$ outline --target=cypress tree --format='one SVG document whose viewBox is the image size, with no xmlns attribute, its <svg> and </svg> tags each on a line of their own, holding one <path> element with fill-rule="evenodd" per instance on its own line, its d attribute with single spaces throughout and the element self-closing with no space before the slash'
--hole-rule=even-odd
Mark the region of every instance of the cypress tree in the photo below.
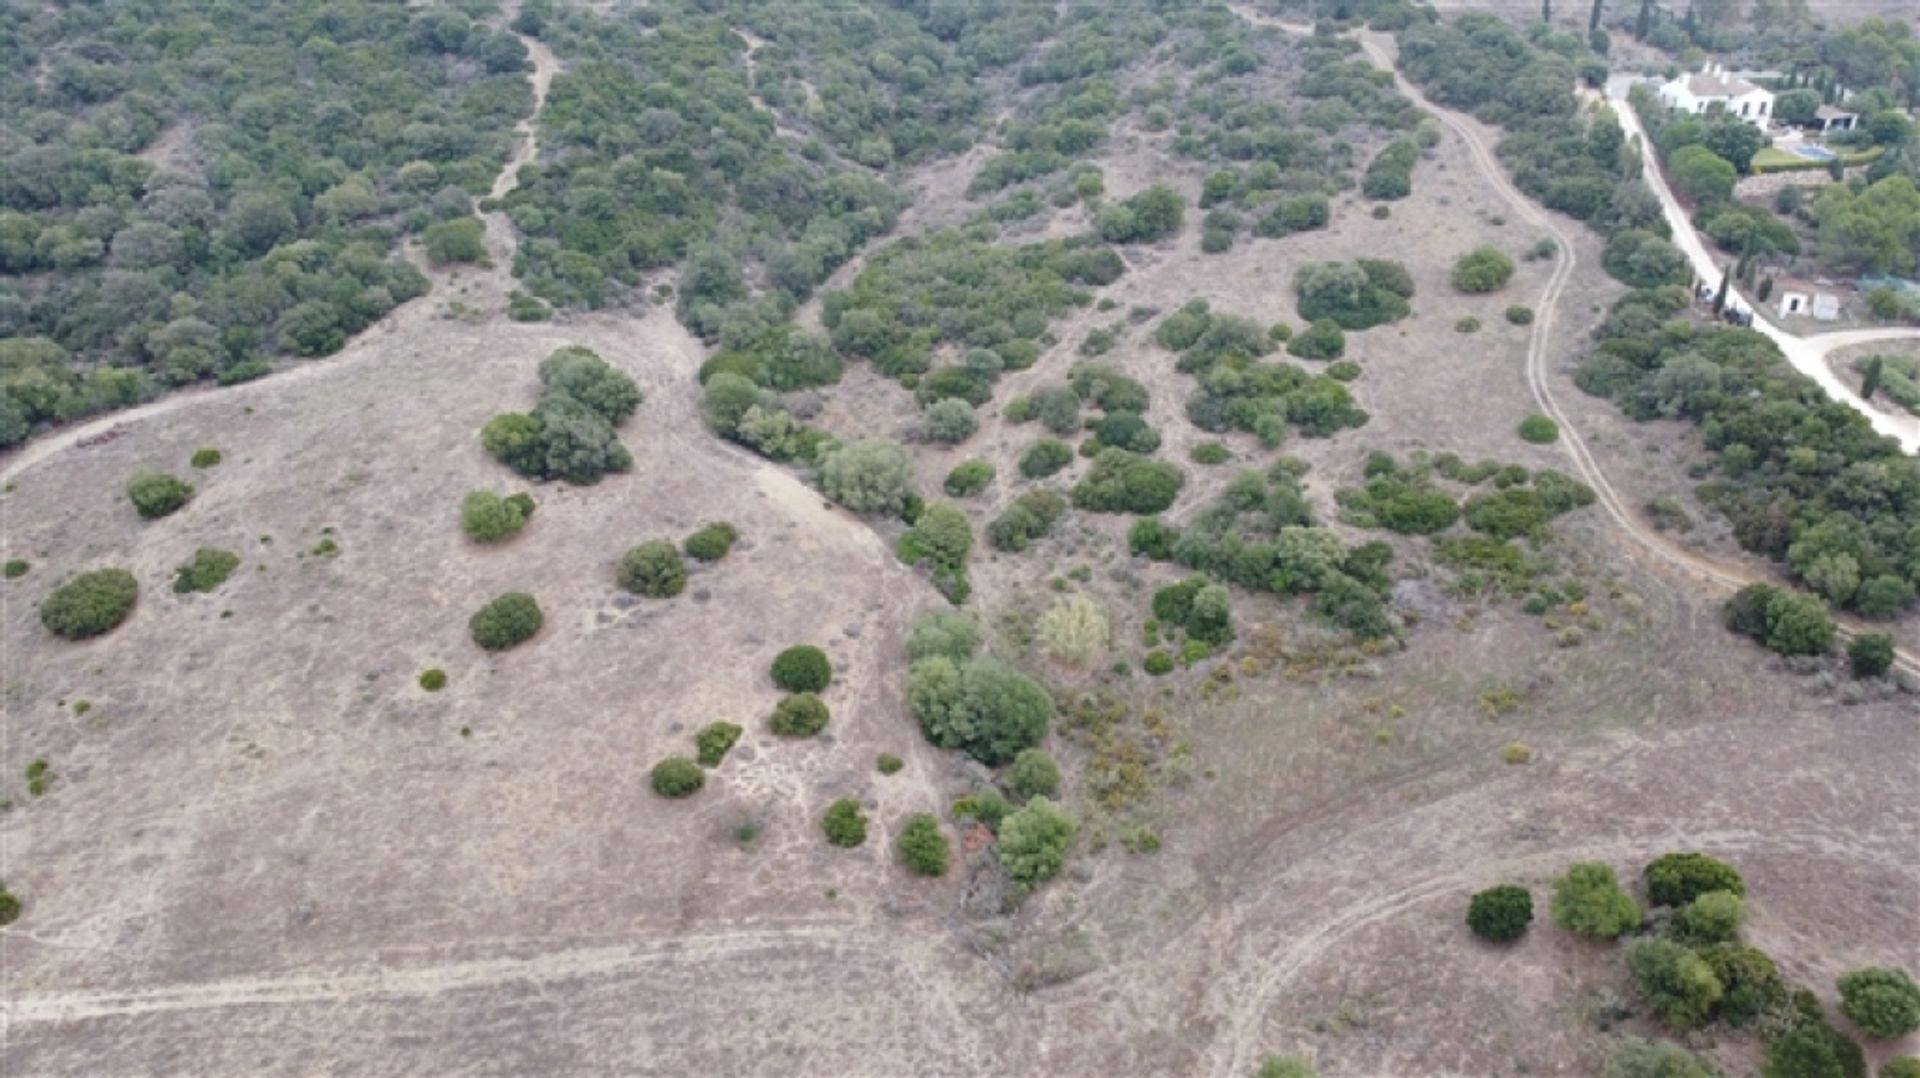
<svg viewBox="0 0 1920 1078">
<path fill-rule="evenodd" d="M 1712 313 L 1717 316 L 1723 312 L 1729 292 L 1732 276 L 1732 267 L 1728 266 L 1723 272 L 1723 276 L 1715 296 L 1712 306 Z"/>
<path fill-rule="evenodd" d="M 1863 377 L 1861 395 L 1863 400 L 1870 400 L 1880 386 L 1883 373 L 1884 358 L 1880 356 L 1873 356 L 1866 360 L 1862 368 Z"/>
<path fill-rule="evenodd" d="M 1653 0 L 1642 0 L 1636 20 L 1634 30 L 1634 36 L 1636 40 L 1644 40 L 1652 28 L 1653 12 Z"/>
<path fill-rule="evenodd" d="M 1593 0 L 1590 12 L 1589 21 L 1589 33 L 1599 28 L 1602 16 L 1603 0 Z"/>
</svg>

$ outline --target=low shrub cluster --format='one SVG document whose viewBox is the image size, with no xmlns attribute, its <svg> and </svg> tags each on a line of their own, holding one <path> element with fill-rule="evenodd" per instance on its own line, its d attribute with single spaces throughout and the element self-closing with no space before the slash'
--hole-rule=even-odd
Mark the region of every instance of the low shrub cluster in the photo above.
<svg viewBox="0 0 1920 1078">
<path fill-rule="evenodd" d="M 1098 512 L 1158 513 L 1171 505 L 1185 481 L 1184 472 L 1173 464 L 1148 458 L 1124 449 L 1108 448 L 1099 452 L 1089 473 L 1071 492 L 1073 505 L 1077 508 Z"/>
<path fill-rule="evenodd" d="M 532 637 L 543 625 L 544 617 L 534 597 L 524 592 L 508 592 L 484 606 L 469 619 L 470 632 L 476 643 L 487 650 L 496 651 L 508 649 Z"/>
<path fill-rule="evenodd" d="M 138 599 L 138 584 L 131 573 L 121 569 L 100 569 L 82 573 L 60 586 L 40 604 L 39 613 L 43 625 L 54 634 L 70 640 L 80 640 L 104 634 L 121 624 L 132 611 Z"/>
<path fill-rule="evenodd" d="M 1242 472 L 1217 501 L 1198 512 L 1185 529 L 1176 529 L 1151 516 L 1135 523 L 1127 535 L 1131 552 L 1182 564 L 1213 579 L 1249 589 L 1287 595 L 1312 594 L 1312 610 L 1318 617 L 1365 640 L 1391 637 L 1399 630 L 1385 603 L 1392 584 L 1384 569 L 1392 554 L 1390 546 L 1375 542 L 1348 549 L 1330 529 L 1314 526 L 1313 515 L 1298 482 L 1305 465 L 1283 457 L 1267 473 Z"/>
<path fill-rule="evenodd" d="M 503 498 L 494 492 L 486 490 L 474 490 L 461 499 L 460 522 L 463 533 L 471 540 L 485 544 L 501 542 L 518 534 L 530 516 L 534 502 L 530 495 L 522 493 Z"/>
<path fill-rule="evenodd" d="M 684 542 L 683 547 L 687 555 L 703 562 L 713 562 L 725 557 L 738 538 L 738 533 L 734 526 L 724 521 L 708 522 L 689 536 Z"/>
<path fill-rule="evenodd" d="M 1361 192 L 1369 199 L 1388 201 L 1402 199 L 1410 195 L 1412 187 L 1412 170 L 1419 157 L 1419 149 L 1411 139 L 1401 138 L 1394 140 L 1381 150 L 1369 164 L 1362 178 Z"/>
<path fill-rule="evenodd" d="M 1058 764 L 1049 754 L 1039 748 L 1029 748 L 1018 753 L 1004 778 L 1008 791 L 1022 801 L 1041 796 L 1051 797 L 1057 792 L 1061 781 L 1061 772 Z"/>
<path fill-rule="evenodd" d="M 799 738 L 811 737 L 825 728 L 830 718 L 828 706 L 814 693 L 804 692 L 786 697 L 778 703 L 769 718 L 769 730 L 782 737 Z"/>
<path fill-rule="evenodd" d="M 957 749 L 992 767 L 1007 762 L 1044 739 L 1053 710 L 1052 698 L 1041 685 L 996 659 L 970 656 L 971 646 L 956 655 L 958 640 L 955 649 L 917 659 L 909 670 L 907 689 L 908 706 L 929 741 L 942 748 Z"/>
<path fill-rule="evenodd" d="M 687 570 L 679 549 L 670 540 L 658 539 L 639 544 L 624 555 L 618 574 L 618 584 L 629 592 L 655 598 L 668 598 L 676 596 L 684 590 L 687 578 Z"/>
<path fill-rule="evenodd" d="M 1763 584 L 1753 584 L 1741 589 L 1723 606 L 1723 621 L 1730 630 L 1753 639 L 1783 656 L 1822 655 L 1830 650 L 1836 635 L 1836 629 L 1824 603 L 1818 598 Z"/>
<path fill-rule="evenodd" d="M 770 672 L 771 678 L 778 687 L 791 693 L 817 693 L 824 690 L 832 681 L 832 668 L 827 656 L 820 648 L 812 645 L 795 645 L 780 652 L 771 665 Z"/>
<path fill-rule="evenodd" d="M 991 483 L 995 475 L 995 469 L 992 463 L 982 458 L 971 458 L 955 466 L 943 480 L 943 490 L 950 497 L 969 497 L 982 491 Z"/>
<path fill-rule="evenodd" d="M 1470 294 L 1493 293 L 1506 285 L 1516 268 L 1511 258 L 1492 246 L 1482 245 L 1462 256 L 1455 263 L 1451 272 L 1451 283 L 1456 290 Z"/>
<path fill-rule="evenodd" d="M 1582 862 L 1571 865 L 1566 875 L 1554 880 L 1551 911 L 1555 925 L 1594 940 L 1614 939 L 1641 925 L 1642 915 L 1638 903 L 1620 886 L 1612 868 L 1602 862 Z"/>
<path fill-rule="evenodd" d="M 863 844 L 867 836 L 867 821 L 857 800 L 850 798 L 842 798 L 833 802 L 823 814 L 822 827 L 829 844 L 842 848 L 854 848 Z"/>
<path fill-rule="evenodd" d="M 971 587 L 966 574 L 966 562 L 973 545 L 972 525 L 965 513 L 956 506 L 937 502 L 922 509 L 912 527 L 901 538 L 898 551 L 903 561 L 915 565 L 926 565 L 931 571 L 934 586 L 956 605 L 963 604 L 970 594 Z"/>
<path fill-rule="evenodd" d="M 1052 476 L 1073 462 L 1074 450 L 1064 442 L 1054 438 L 1044 437 L 1032 443 L 1022 454 L 1019 460 L 1019 468 L 1022 476 L 1028 479 L 1038 479 Z"/>
<path fill-rule="evenodd" d="M 1152 611 L 1162 631 L 1170 641 L 1177 642 L 1179 633 L 1183 631 L 1190 640 L 1202 643 L 1212 652 L 1232 642 L 1235 636 L 1231 621 L 1230 596 L 1226 588 L 1212 582 L 1203 575 L 1194 575 L 1179 583 L 1159 589 L 1152 598 Z"/>
<path fill-rule="evenodd" d="M 167 516 L 184 506 L 193 496 L 195 488 L 170 474 L 150 471 L 136 474 L 127 483 L 127 493 L 138 513 L 144 519 L 156 519 Z"/>
<path fill-rule="evenodd" d="M 697 761 L 701 767 L 710 768 L 719 766 L 727 754 L 744 732 L 739 724 L 723 721 L 716 721 L 702 727 L 695 735 Z"/>
<path fill-rule="evenodd" d="M 1162 322 L 1155 332 L 1156 342 L 1180 354 L 1175 368 L 1197 376 L 1200 386 L 1187 402 L 1187 417 L 1200 429 L 1214 433 L 1231 429 L 1249 431 L 1270 447 L 1282 442 L 1289 422 L 1309 436 L 1324 436 L 1366 423 L 1367 414 L 1353 404 L 1350 393 L 1336 378 L 1310 375 L 1295 365 L 1259 361 L 1274 349 L 1271 336 L 1249 320 L 1212 313 L 1204 301 L 1194 301 Z M 1337 357 L 1344 348 L 1343 337 L 1339 346 L 1320 352 L 1321 323 L 1292 338 L 1289 347 L 1294 353 Z M 1337 337 L 1340 328 L 1329 321 L 1323 324 Z"/>
<path fill-rule="evenodd" d="M 233 552 L 207 547 L 197 549 L 191 561 L 176 568 L 173 586 L 174 593 L 210 592 L 226 581 L 240 564 L 240 557 Z"/>
<path fill-rule="evenodd" d="M 999 828 L 993 852 L 1017 887 L 1030 889 L 1056 876 L 1064 866 L 1067 854 L 1077 834 L 1078 823 L 1073 815 L 1044 796 L 1035 796 L 1024 806 L 1006 816 Z"/>
<path fill-rule="evenodd" d="M 650 783 L 653 790 L 659 796 L 670 799 L 680 799 L 688 797 L 697 792 L 705 785 L 705 775 L 700 765 L 693 760 L 682 757 L 670 757 L 659 762 L 650 771 Z"/>
<path fill-rule="evenodd" d="M 1067 501 L 1051 490 L 1037 489 L 1024 492 L 999 516 L 990 523 L 987 529 L 988 542 L 997 550 L 1012 552 L 1024 551 L 1033 540 L 1046 536 L 1066 513 Z"/>
<path fill-rule="evenodd" d="M 620 442 L 614 429 L 632 415 L 643 397 L 633 380 L 584 347 L 570 346 L 555 351 L 539 365 L 542 396 L 531 413 L 504 413 L 491 418 L 480 433 L 483 447 L 517 473 L 538 478 L 559 478 L 575 484 L 592 484 L 608 472 L 624 472 L 632 466 L 632 456 Z"/>
<path fill-rule="evenodd" d="M 1357 331 L 1396 321 L 1410 314 L 1409 300 L 1414 294 L 1414 282 L 1403 264 L 1389 260 L 1361 259 L 1351 263 L 1335 262 L 1308 263 L 1296 271 L 1293 282 L 1299 314 L 1310 322 L 1326 318 L 1348 331 Z"/>
<path fill-rule="evenodd" d="M 857 513 L 874 516 L 897 516 L 906 508 L 913 493 L 913 469 L 911 459 L 904 448 L 896 442 L 885 439 L 866 439 L 831 448 L 822 455 L 819 480 L 822 491 L 830 498 Z"/>
<path fill-rule="evenodd" d="M 896 850 L 902 862 L 913 872 L 921 876 L 937 877 L 945 874 L 951 858 L 950 845 L 934 816 L 928 813 L 917 813 L 909 817 L 896 839 Z"/>
</svg>

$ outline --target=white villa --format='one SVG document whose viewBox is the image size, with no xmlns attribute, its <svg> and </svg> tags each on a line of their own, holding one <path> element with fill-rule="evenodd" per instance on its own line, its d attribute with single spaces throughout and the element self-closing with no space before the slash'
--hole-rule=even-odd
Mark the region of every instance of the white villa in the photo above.
<svg viewBox="0 0 1920 1078">
<path fill-rule="evenodd" d="M 1708 64 L 1702 71 L 1682 75 L 1660 87 L 1658 97 L 1669 108 L 1692 114 L 1704 114 L 1717 104 L 1727 115 L 1739 118 L 1764 130 L 1771 119 L 1774 96 L 1772 92 L 1745 80 L 1728 74 L 1716 64 Z"/>
</svg>

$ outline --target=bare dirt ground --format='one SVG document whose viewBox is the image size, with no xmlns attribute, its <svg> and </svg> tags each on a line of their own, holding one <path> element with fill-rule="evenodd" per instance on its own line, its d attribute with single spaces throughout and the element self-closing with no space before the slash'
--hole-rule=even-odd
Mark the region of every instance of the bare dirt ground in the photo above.
<svg viewBox="0 0 1920 1078">
<path fill-rule="evenodd" d="M 716 442 L 700 424 L 693 376 L 702 352 L 665 311 L 537 326 L 444 317 L 450 300 L 497 311 L 505 272 L 462 269 L 330 360 L 227 391 L 182 396 L 29 446 L 5 463 L 3 554 L 35 562 L 27 577 L 0 584 L 0 798 L 0 876 L 28 907 L 0 936 L 0 1073 L 190 1073 L 1247 1074 L 1265 1052 L 1304 1052 L 1328 1075 L 1592 1075 L 1611 1044 L 1588 1015 L 1609 994 L 1632 998 L 1617 950 L 1583 946 L 1542 922 L 1515 948 L 1481 946 L 1460 923 L 1467 893 L 1501 881 L 1544 886 L 1570 859 L 1602 858 L 1631 879 L 1658 852 L 1695 847 L 1735 861 L 1750 881 L 1751 939 L 1824 995 L 1837 971 L 1870 963 L 1920 966 L 1920 812 L 1908 794 L 1920 772 L 1912 696 L 1843 701 L 1828 679 L 1795 675 L 1719 628 L 1718 593 L 1644 555 L 1597 506 L 1568 518 L 1561 553 L 1602 623 L 1574 648 L 1511 608 L 1452 601 L 1391 653 L 1334 676 L 1295 665 L 1319 639 L 1296 604 L 1237 594 L 1242 654 L 1152 683 L 1057 671 L 1062 685 L 1102 685 L 1167 714 L 1196 768 L 1141 811 L 1167 843 L 1153 856 L 1092 848 L 1010 920 L 981 922 L 959 909 L 964 879 L 917 882 L 892 863 L 889 840 L 905 813 L 942 810 L 969 772 L 922 742 L 899 701 L 904 626 L 941 602 L 866 524 L 828 507 L 793 475 Z M 1267 452 L 1233 434 L 1236 464 L 1304 456 L 1321 515 L 1370 449 L 1427 449 L 1570 468 L 1562 449 L 1522 443 L 1513 428 L 1536 407 L 1527 332 L 1500 316 L 1553 284 L 1554 265 L 1527 261 L 1501 294 L 1456 297 L 1444 280 L 1453 257 L 1482 241 L 1519 253 L 1536 235 L 1486 182 L 1457 129 L 1415 171 L 1415 194 L 1380 221 L 1343 199 L 1331 230 L 1201 256 L 1195 227 L 1164 248 L 1130 250 L 1113 311 L 1076 314 L 1034 370 L 1005 378 L 995 402 L 1064 377 L 1088 328 L 1202 295 L 1224 310 L 1297 324 L 1289 279 L 1301 261 L 1372 253 L 1408 260 L 1419 289 L 1412 318 L 1349 337 L 1368 427 Z M 459 537 L 455 507 L 468 488 L 522 489 L 476 440 L 488 415 L 531 406 L 540 357 L 580 342 L 636 376 L 648 399 L 622 432 L 637 466 L 590 488 L 537 485 L 538 513 L 510 545 L 480 551 Z M 1565 227 L 1576 256 L 1540 375 L 1626 501 L 1676 478 L 1675 431 L 1634 425 L 1566 380 L 1580 338 L 1613 296 L 1586 233 Z M 1078 515 L 1025 556 L 975 556 L 982 615 L 1048 602 L 1047 578 L 1082 563 L 1116 619 L 1114 657 L 1137 660 L 1142 578 L 1173 574 L 1124 557 L 1123 518 Z M 717 518 L 739 525 L 744 541 L 671 601 L 631 598 L 612 583 L 623 550 Z M 143 599 L 127 625 L 85 645 L 51 639 L 32 607 L 64 573 L 108 563 L 136 571 Z M 826 737 L 790 744 L 765 732 L 771 655 L 803 639 L 826 647 L 837 670 Z M 1149 321 L 1106 358 L 1150 385 L 1155 423 L 1191 479 L 1173 516 L 1191 512 L 1235 470 L 1186 465 L 1188 379 L 1148 340 Z M 719 717 L 749 730 L 697 799 L 666 803 L 647 791 L 646 768 Z M 487 598 L 515 588 L 536 594 L 548 619 L 538 638 L 497 658 L 473 647 L 464 619 Z M 986 454 L 1001 467 L 976 524 L 1013 494 L 1014 457 L 1038 429 L 994 422 L 954 451 L 916 451 L 927 494 L 956 459 Z M 828 404 L 830 425 L 887 434 L 914 416 L 905 392 L 856 369 Z M 151 466 L 189 475 L 200 493 L 176 516 L 143 524 L 122 494 L 127 475 Z M 174 597 L 170 571 L 203 544 L 240 551 L 243 568 L 215 594 Z M 875 827 L 866 847 L 836 851 L 818 839 L 819 810 L 840 795 L 866 800 Z M 1715 1031 L 1696 1040 L 1733 1074 L 1753 1069 L 1752 1038 Z M 1028 993 L 1016 972 L 1036 965 L 1084 974 Z M 1108 175 L 1153 182 L 1153 156 L 1111 161 Z M 40 756 L 58 777 L 33 799 L 19 775 Z M 413 680 L 427 666 L 446 668 L 450 687 L 428 695 Z M 227 461 L 194 474 L 185 459 L 209 444 Z M 923 191 L 952 191 L 972 171 L 922 177 Z M 1490 718 L 1480 700 L 1506 689 L 1516 706 Z M 884 779 L 871 766 L 882 750 L 909 762 Z M 1531 764 L 1503 764 L 1502 745 L 1531 745 Z M 309 554 L 329 527 L 340 554 Z"/>
</svg>

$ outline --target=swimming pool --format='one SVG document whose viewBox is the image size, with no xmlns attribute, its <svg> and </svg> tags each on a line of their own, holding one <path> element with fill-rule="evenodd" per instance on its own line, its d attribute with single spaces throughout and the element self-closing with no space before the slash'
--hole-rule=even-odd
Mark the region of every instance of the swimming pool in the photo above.
<svg viewBox="0 0 1920 1078">
<path fill-rule="evenodd" d="M 1823 147 L 1808 145 L 1801 145 L 1793 148 L 1792 152 L 1807 159 L 1824 162 L 1834 160 L 1836 155 Z"/>
</svg>

